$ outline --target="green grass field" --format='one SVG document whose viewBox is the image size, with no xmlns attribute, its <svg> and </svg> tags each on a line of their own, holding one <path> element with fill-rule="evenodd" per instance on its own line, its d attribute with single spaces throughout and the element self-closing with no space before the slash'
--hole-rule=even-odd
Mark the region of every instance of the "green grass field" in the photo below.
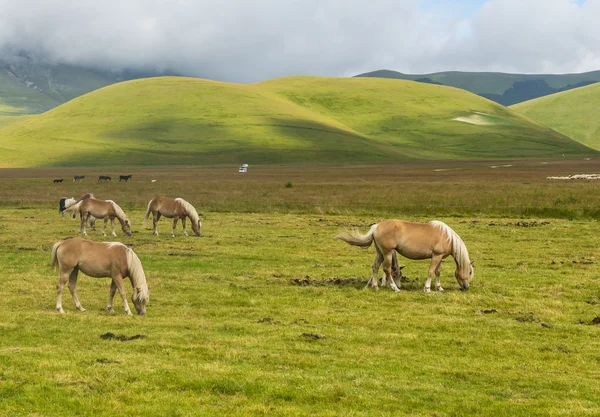
<svg viewBox="0 0 600 417">
<path fill-rule="evenodd" d="M 190 78 L 163 77 L 131 81 L 106 87 L 75 99 L 55 109 L 0 129 L 0 167 L 179 165 L 201 164 L 360 163 L 437 159 L 465 160 L 469 159 L 595 155 L 594 151 L 510 110 L 463 90 L 406 81 L 357 78 L 290 77 L 251 85 L 231 84 Z M 485 125 L 459 122 L 454 118 L 471 116 L 476 112 L 488 114 L 496 122 Z"/>
<path fill-rule="evenodd" d="M 523 114 L 594 149 L 600 149 L 600 124 L 594 114 L 594 110 L 600 102 L 600 84 L 592 85 L 532 100 L 512 106 L 511 109 Z"/>
<path fill-rule="evenodd" d="M 591 323 L 600 315 L 597 220 L 593 219 L 595 183 L 547 181 L 545 176 L 596 170 L 597 160 L 562 160 L 542 164 L 538 161 L 453 162 L 343 167 L 251 167 L 247 175 L 231 174 L 227 167 L 139 169 L 128 183 L 95 184 L 91 168 L 84 183 L 52 184 L 52 178 L 80 172 L 73 169 L 0 170 L 0 269 L 5 282 L 0 291 L 0 416 L 90 415 L 159 416 L 227 415 L 410 416 L 591 416 L 600 414 L 598 326 Z M 57 215 L 57 199 L 85 191 L 118 201 L 129 215 L 135 232 L 130 238 L 118 231 L 117 240 L 131 245 L 143 262 L 151 292 L 147 316 L 128 318 L 117 301 L 114 316 L 104 312 L 110 281 L 80 276 L 78 294 L 87 312 L 76 312 L 69 295 L 64 296 L 65 315 L 54 312 L 57 273 L 49 269 L 49 250 L 54 242 L 76 234 L 78 222 Z M 422 291 L 429 262 L 400 260 L 408 279 L 401 292 L 362 290 L 370 274 L 374 249 L 362 250 L 333 239 L 335 234 L 348 228 L 366 231 L 370 224 L 387 217 L 427 220 L 435 217 L 446 222 L 463 238 L 475 263 L 475 277 L 468 292 L 458 292 L 452 259 L 444 261 L 441 281 L 447 292 L 425 295 Z M 170 221 L 161 219 L 159 238 L 141 227 L 146 202 L 156 194 L 186 197 L 203 215 L 203 237 L 169 237 Z M 522 209 L 549 206 L 558 216 L 535 215 Z M 105 340 L 99 336 L 108 334 L 145 337 L 129 341 Z M 382 171 L 401 180 L 380 181 Z M 90 231 L 90 239 L 106 241 L 99 233 Z"/>
</svg>

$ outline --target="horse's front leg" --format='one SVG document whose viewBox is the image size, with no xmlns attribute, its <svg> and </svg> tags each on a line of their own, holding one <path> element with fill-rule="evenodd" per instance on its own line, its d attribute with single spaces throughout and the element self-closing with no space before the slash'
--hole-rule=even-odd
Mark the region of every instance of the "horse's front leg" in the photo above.
<svg viewBox="0 0 600 417">
<path fill-rule="evenodd" d="M 440 278 L 441 260 L 440 262 L 435 270 L 436 281 L 435 288 L 436 290 L 440 292 L 444 292 L 444 290 L 441 285 Z"/>
<path fill-rule="evenodd" d="M 112 236 L 116 236 L 116 234 L 114 224 L 114 219 L 115 221 L 114 217 L 111 217 L 110 220 L 111 224 L 111 228 L 112 232 L 111 231 Z"/>
<path fill-rule="evenodd" d="M 431 259 L 431 262 L 428 273 L 428 277 L 424 288 L 425 293 L 429 293 L 432 291 L 430 290 L 431 282 L 432 278 L 435 273 L 436 269 L 438 269 L 440 265 L 443 258 L 443 256 L 441 255 L 433 255 Z M 436 290 L 437 288 L 437 283 L 436 285 Z"/>
<path fill-rule="evenodd" d="M 182 217 L 181 220 L 182 224 L 183 232 L 185 236 L 189 236 L 186 230 L 186 217 Z"/>
<path fill-rule="evenodd" d="M 377 254 L 373 264 L 372 270 L 373 272 L 372 276 L 368 282 L 365 288 L 373 288 L 378 289 L 377 278 L 378 271 L 382 262 L 383 262 L 383 255 L 377 249 Z"/>
<path fill-rule="evenodd" d="M 107 305 L 107 311 L 110 313 L 114 313 L 114 310 L 112 305 L 115 293 L 116 293 L 117 288 L 115 283 L 113 279 L 111 282 L 111 286 L 109 292 L 109 297 Z"/>
<path fill-rule="evenodd" d="M 179 217 L 174 217 L 172 228 L 172 232 L 171 236 L 174 237 L 175 235 L 175 231 L 176 225 L 179 219 L 177 218 Z"/>
<path fill-rule="evenodd" d="M 121 275 L 117 275 L 113 277 L 113 284 L 110 285 L 112 286 L 114 284 L 118 290 L 123 302 L 124 307 L 125 311 L 129 316 L 133 316 L 133 315 L 129 307 L 126 297 L 124 285 L 123 281 L 123 277 Z M 111 290 L 112 292 L 112 287 Z"/>
<path fill-rule="evenodd" d="M 76 292 L 76 288 L 78 273 L 78 269 L 76 268 L 70 273 L 69 278 L 69 282 L 68 286 L 72 296 L 76 308 L 82 312 L 85 312 L 86 310 L 87 309 L 83 308 L 77 296 Z"/>
</svg>

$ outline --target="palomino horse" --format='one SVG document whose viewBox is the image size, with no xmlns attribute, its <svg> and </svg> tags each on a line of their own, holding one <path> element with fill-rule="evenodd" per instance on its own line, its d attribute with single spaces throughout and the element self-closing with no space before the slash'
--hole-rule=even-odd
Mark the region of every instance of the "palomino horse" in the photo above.
<svg viewBox="0 0 600 417">
<path fill-rule="evenodd" d="M 165 197 L 157 197 L 148 202 L 147 210 L 144 221 L 144 228 L 151 212 L 153 216 L 154 235 L 158 235 L 157 224 L 161 216 L 174 219 L 172 229 L 172 236 L 174 236 L 176 225 L 179 219 L 181 219 L 184 235 L 188 236 L 186 229 L 186 217 L 189 217 L 192 228 L 196 236 L 200 236 L 200 230 L 202 226 L 199 216 L 195 208 L 189 203 L 181 198 L 172 199 Z"/>
<path fill-rule="evenodd" d="M 473 262 L 470 261 L 467 249 L 461 238 L 451 228 L 441 221 L 431 221 L 427 223 L 420 223 L 397 220 L 386 220 L 372 226 L 370 230 L 364 235 L 358 232 L 344 232 L 335 237 L 353 245 L 368 248 L 374 241 L 377 254 L 373 267 L 373 274 L 366 287 L 377 287 L 377 273 L 382 262 L 385 275 L 389 286 L 395 291 L 400 290 L 394 281 L 391 272 L 394 253 L 396 251 L 406 258 L 415 260 L 432 259 L 424 291 L 429 294 L 432 277 L 435 273 L 436 279 L 435 289 L 443 292 L 440 282 L 440 266 L 443 259 L 450 255 L 454 258 L 456 265 L 455 276 L 461 290 L 469 290 L 469 282 L 473 275 Z"/>
<path fill-rule="evenodd" d="M 72 217 L 75 218 L 77 213 L 79 209 L 78 203 L 83 200 L 89 198 L 94 198 L 94 195 L 91 193 L 85 193 L 80 196 L 78 200 L 71 198 L 61 198 L 59 201 L 59 211 L 62 218 L 65 211 L 71 212 Z M 96 218 L 92 216 L 89 216 L 88 219 L 89 226 L 95 231 L 95 222 Z"/>
<path fill-rule="evenodd" d="M 59 281 L 57 287 L 57 299 L 56 310 L 61 313 L 65 313 L 62 307 L 62 293 L 64 286 L 67 282 L 76 307 L 80 311 L 85 311 L 78 298 L 76 292 L 77 277 L 80 270 L 86 275 L 97 278 L 106 277 L 111 277 L 112 280 L 107 307 L 109 312 L 113 312 L 112 303 L 117 288 L 123 301 L 125 311 L 128 315 L 132 315 L 126 297 L 123 279 L 129 277 L 133 288 L 132 300 L 138 314 L 146 314 L 146 305 L 149 300 L 149 293 L 143 268 L 139 259 L 132 249 L 118 242 L 95 242 L 77 238 L 74 238 L 55 243 L 52 249 L 51 261 L 53 267 L 59 267 Z"/>
<path fill-rule="evenodd" d="M 86 229 L 86 221 L 90 215 L 91 216 L 104 219 L 104 224 L 102 232 L 103 237 L 107 235 L 105 231 L 108 220 L 111 220 L 112 235 L 116 236 L 114 225 L 114 219 L 117 218 L 121 225 L 122 231 L 129 236 L 133 235 L 130 228 L 130 222 L 123 210 L 112 200 L 103 201 L 92 198 L 88 198 L 77 203 L 81 219 L 79 233 L 87 236 Z"/>
</svg>

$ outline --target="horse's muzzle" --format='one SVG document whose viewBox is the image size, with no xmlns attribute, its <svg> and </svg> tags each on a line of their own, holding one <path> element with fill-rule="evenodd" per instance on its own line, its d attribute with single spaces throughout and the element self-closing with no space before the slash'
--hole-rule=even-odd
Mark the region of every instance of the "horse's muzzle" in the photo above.
<svg viewBox="0 0 600 417">
<path fill-rule="evenodd" d="M 465 291 L 469 290 L 469 285 L 467 284 L 468 285 L 461 286 L 460 289 L 461 291 Z"/>
</svg>

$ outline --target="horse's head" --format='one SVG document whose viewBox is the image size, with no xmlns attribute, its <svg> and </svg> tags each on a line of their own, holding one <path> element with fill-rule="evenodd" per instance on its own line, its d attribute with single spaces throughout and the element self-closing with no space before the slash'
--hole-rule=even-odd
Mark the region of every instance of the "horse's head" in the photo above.
<svg viewBox="0 0 600 417">
<path fill-rule="evenodd" d="M 192 228 L 196 236 L 200 236 L 200 230 L 202 226 L 200 219 L 199 218 L 197 222 L 191 221 Z"/>
<path fill-rule="evenodd" d="M 129 236 L 133 235 L 130 227 L 130 222 L 128 219 L 124 219 L 121 223 L 122 228 L 123 229 L 121 230 Z"/>
<path fill-rule="evenodd" d="M 458 283 L 461 290 L 462 291 L 468 290 L 470 286 L 469 282 L 472 278 L 474 274 L 473 261 L 471 261 L 466 268 L 457 268 L 455 272 L 455 277 Z"/>
<path fill-rule="evenodd" d="M 147 295 L 149 293 L 144 294 L 140 288 L 135 288 L 132 297 L 132 301 L 136 309 L 137 315 L 142 315 L 146 314 L 146 306 L 149 299 Z"/>
</svg>

